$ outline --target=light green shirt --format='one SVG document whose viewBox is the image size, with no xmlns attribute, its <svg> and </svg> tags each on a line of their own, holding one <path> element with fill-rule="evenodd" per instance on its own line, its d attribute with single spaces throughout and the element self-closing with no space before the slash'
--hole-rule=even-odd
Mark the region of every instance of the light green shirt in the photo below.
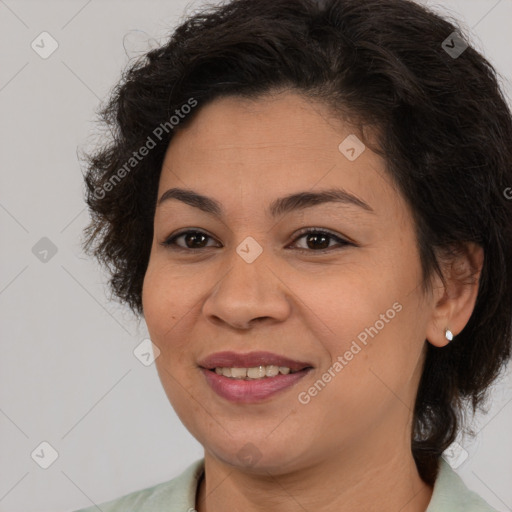
<svg viewBox="0 0 512 512">
<path fill-rule="evenodd" d="M 197 486 L 204 469 L 204 458 L 192 463 L 183 473 L 173 479 L 139 491 L 134 492 L 117 499 L 98 505 L 100 510 L 104 512 L 194 512 Z M 439 472 L 434 485 L 433 494 L 426 512 L 497 512 L 480 497 L 468 489 L 463 481 L 445 460 L 441 458 Z M 96 505 L 74 512 L 98 512 Z"/>
</svg>

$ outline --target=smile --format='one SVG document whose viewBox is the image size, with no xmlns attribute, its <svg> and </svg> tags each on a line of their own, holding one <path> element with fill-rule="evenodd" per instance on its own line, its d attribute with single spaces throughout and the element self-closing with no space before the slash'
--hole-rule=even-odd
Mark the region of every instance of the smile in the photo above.
<svg viewBox="0 0 512 512">
<path fill-rule="evenodd" d="M 236 379 L 253 380 L 274 377 L 279 374 L 286 375 L 290 373 L 296 373 L 297 370 L 292 370 L 288 367 L 269 365 L 265 366 L 261 365 L 256 367 L 246 368 L 240 368 L 216 367 L 213 371 L 218 375 L 222 375 L 225 377 Z"/>
</svg>

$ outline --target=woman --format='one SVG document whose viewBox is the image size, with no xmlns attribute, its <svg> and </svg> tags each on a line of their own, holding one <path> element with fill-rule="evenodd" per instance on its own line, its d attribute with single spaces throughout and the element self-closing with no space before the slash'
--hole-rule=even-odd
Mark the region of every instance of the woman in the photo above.
<svg viewBox="0 0 512 512">
<path fill-rule="evenodd" d="M 512 306 L 512 205 L 507 190 L 512 182 L 512 117 L 490 64 L 467 43 L 454 24 L 408 0 L 234 0 L 186 19 L 164 46 L 151 51 L 124 75 L 102 116 L 112 130 L 112 140 L 90 156 L 86 180 L 92 221 L 87 231 L 86 248 L 111 268 L 113 292 L 146 320 L 155 352 L 157 370 L 169 400 L 187 429 L 204 446 L 205 456 L 177 478 L 101 505 L 103 512 L 171 510 L 209 512 L 229 510 L 402 511 L 489 511 L 493 509 L 467 487 L 441 456 L 457 435 L 464 405 L 480 406 L 486 391 L 510 357 Z"/>
</svg>

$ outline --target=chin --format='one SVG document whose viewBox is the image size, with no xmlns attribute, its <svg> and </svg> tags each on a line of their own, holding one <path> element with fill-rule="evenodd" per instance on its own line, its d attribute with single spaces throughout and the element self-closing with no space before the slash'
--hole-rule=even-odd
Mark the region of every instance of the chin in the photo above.
<svg viewBox="0 0 512 512">
<path fill-rule="evenodd" d="M 210 453 L 213 457 L 220 460 L 227 465 L 255 474 L 283 474 L 298 468 L 298 459 L 302 458 L 301 454 L 294 452 L 293 447 L 287 443 L 278 442 L 274 445 L 267 440 L 265 440 L 265 436 L 252 438 L 245 434 L 242 439 L 223 439 L 220 444 L 203 444 L 206 451 Z"/>
</svg>

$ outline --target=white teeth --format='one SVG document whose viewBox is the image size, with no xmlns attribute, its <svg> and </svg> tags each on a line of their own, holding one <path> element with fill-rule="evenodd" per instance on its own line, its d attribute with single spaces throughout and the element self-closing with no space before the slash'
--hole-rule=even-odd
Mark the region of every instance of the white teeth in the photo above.
<svg viewBox="0 0 512 512">
<path fill-rule="evenodd" d="M 266 376 L 271 377 L 273 377 L 279 374 L 279 367 L 277 366 L 271 365 L 266 367 Z"/>
<path fill-rule="evenodd" d="M 280 373 L 285 375 L 292 371 L 287 367 L 279 367 L 275 365 L 271 365 L 265 366 L 261 365 L 256 367 L 246 368 L 238 368 L 216 367 L 215 372 L 216 374 L 237 379 L 242 379 L 246 380 L 259 379 L 267 377 L 275 377 Z"/>
<path fill-rule="evenodd" d="M 234 378 L 245 378 L 247 375 L 247 369 L 245 368 L 231 368 L 231 374 L 230 376 Z"/>
<path fill-rule="evenodd" d="M 266 376 L 266 367 L 264 366 L 260 366 L 256 367 L 252 367 L 248 369 L 246 374 L 248 378 L 254 379 L 261 378 Z"/>
</svg>

